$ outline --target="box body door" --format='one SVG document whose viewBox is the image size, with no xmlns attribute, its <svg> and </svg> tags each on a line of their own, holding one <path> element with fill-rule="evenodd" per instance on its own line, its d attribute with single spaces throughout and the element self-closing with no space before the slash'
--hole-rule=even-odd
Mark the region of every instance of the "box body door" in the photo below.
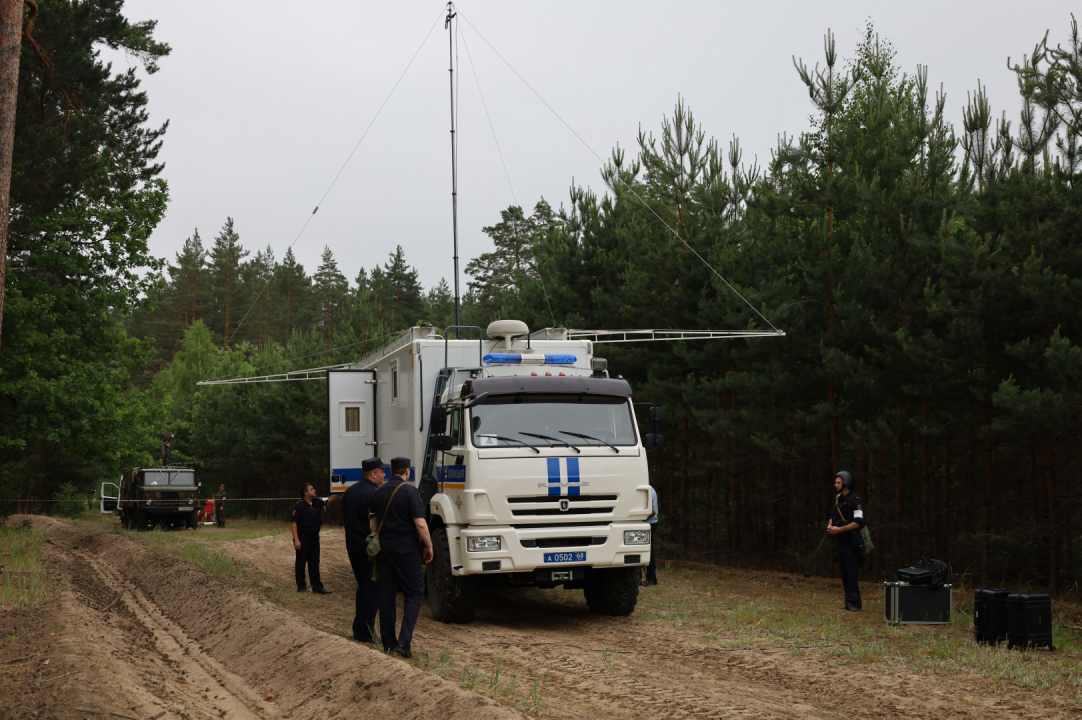
<svg viewBox="0 0 1082 720">
<path fill-rule="evenodd" d="M 327 373 L 328 393 L 329 456 L 330 492 L 342 492 L 355 482 L 360 481 L 362 474 L 361 464 L 364 459 L 379 455 L 377 431 L 375 370 L 334 370 Z"/>
</svg>

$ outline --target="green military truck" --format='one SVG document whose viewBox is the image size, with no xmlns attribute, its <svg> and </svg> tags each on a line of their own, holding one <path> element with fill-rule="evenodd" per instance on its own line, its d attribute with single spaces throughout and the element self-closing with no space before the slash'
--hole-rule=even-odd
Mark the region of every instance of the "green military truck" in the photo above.
<svg viewBox="0 0 1082 720">
<path fill-rule="evenodd" d="M 170 465 L 157 467 L 125 469 L 118 487 L 112 483 L 104 483 L 101 491 L 103 512 L 115 506 L 119 511 L 123 527 L 130 530 L 146 530 L 156 526 L 194 529 L 198 527 L 198 516 L 199 504 L 196 497 L 200 487 L 202 462 L 182 465 Z M 115 500 L 106 496 L 116 494 Z"/>
</svg>

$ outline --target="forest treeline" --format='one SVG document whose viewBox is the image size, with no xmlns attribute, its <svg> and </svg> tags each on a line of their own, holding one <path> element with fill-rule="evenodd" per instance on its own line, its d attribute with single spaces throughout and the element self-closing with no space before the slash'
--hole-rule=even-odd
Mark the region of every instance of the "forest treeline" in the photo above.
<svg viewBox="0 0 1082 720">
<path fill-rule="evenodd" d="M 463 321 L 478 326 L 500 317 L 579 328 L 780 329 L 785 337 L 597 347 L 613 369 L 631 380 L 638 400 L 665 407 L 667 444 L 651 456 L 652 480 L 661 495 L 663 552 L 669 557 L 828 571 L 830 541 L 822 542 L 835 470 L 854 471 L 877 549 L 869 565 L 876 576 L 924 555 L 944 558 L 976 582 L 1072 588 L 1082 573 L 1079 482 L 1082 297 L 1082 41 L 1073 22 L 1063 46 L 1042 40 L 1015 68 L 1020 95 L 998 101 L 1023 110 L 1015 118 L 999 112 L 978 84 L 962 101 L 929 89 L 927 68 L 900 69 L 893 48 L 870 27 L 848 58 L 840 57 L 828 33 L 824 57 L 794 62 L 812 116 L 808 128 L 783 137 L 763 167 L 745 161 L 736 138 L 724 145 L 708 137 L 682 100 L 654 133 L 643 132 L 633 153 L 617 148 L 601 171 L 603 189 L 573 186 L 563 204 L 508 208 L 485 229 L 493 249 L 468 265 Z M 36 51 L 23 50 L 19 100 L 46 108 L 19 121 L 15 167 L 35 182 L 13 184 L 12 248 L 0 372 L 0 491 L 6 498 L 47 497 L 63 479 L 88 487 L 128 465 L 150 462 L 166 427 L 176 434 L 175 457 L 203 460 L 209 482 L 227 482 L 233 495 L 291 495 L 299 479 L 326 485 L 326 389 L 319 381 L 198 387 L 199 380 L 260 375 L 350 361 L 412 324 L 449 325 L 454 305 L 446 282 L 424 289 L 402 246 L 419 253 L 405 237 L 383 264 L 340 271 L 329 248 L 311 274 L 291 255 L 247 247 L 229 218 L 208 242 L 196 231 L 169 261 L 150 256 L 145 241 L 164 212 L 169 192 L 155 159 L 164 128 L 149 128 L 135 74 L 112 75 L 89 50 L 100 41 L 131 48 L 149 70 L 169 49 L 153 39 L 153 23 L 127 24 L 116 1 L 77 33 L 58 31 L 79 17 L 41 11 L 38 22 L 59 24 L 41 43 L 59 58 L 47 71 Z M 76 130 L 58 135 L 55 121 L 71 110 L 63 82 L 87 83 Z M 92 154 L 103 133 L 125 152 Z M 946 121 L 947 107 L 965 106 L 960 128 Z M 71 44 L 62 54 L 46 42 Z"/>
</svg>

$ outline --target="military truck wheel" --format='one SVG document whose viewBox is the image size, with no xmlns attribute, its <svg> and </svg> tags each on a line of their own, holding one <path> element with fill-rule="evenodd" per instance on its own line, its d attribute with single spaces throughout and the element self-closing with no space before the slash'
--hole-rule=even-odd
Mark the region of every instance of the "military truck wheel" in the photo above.
<svg viewBox="0 0 1082 720">
<path fill-rule="evenodd" d="M 427 565 L 427 586 L 431 611 L 434 619 L 446 623 L 468 623 L 473 621 L 476 612 L 477 594 L 477 586 L 473 578 L 453 575 L 449 550 L 449 543 L 446 528 L 441 527 L 432 532 L 434 555 L 433 561 Z"/>
<path fill-rule="evenodd" d="M 191 512 L 187 513 L 186 518 L 184 525 L 189 529 L 193 529 L 193 530 L 198 528 L 198 514 L 195 510 Z"/>
<path fill-rule="evenodd" d="M 134 514 L 134 518 L 131 529 L 140 531 L 144 531 L 148 529 L 148 516 L 145 510 L 137 508 Z"/>
<path fill-rule="evenodd" d="M 596 570 L 587 579 L 584 589 L 584 595 L 590 610 L 596 613 L 615 616 L 625 616 L 631 614 L 636 608 L 641 567 L 632 567 Z"/>
</svg>

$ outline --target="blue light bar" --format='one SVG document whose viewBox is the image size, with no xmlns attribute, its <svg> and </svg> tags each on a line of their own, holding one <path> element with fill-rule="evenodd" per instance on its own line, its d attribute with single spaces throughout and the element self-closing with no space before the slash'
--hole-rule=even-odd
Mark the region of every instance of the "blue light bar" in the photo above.
<svg viewBox="0 0 1082 720">
<path fill-rule="evenodd" d="M 528 354 L 524 355 L 520 353 L 490 353 L 483 356 L 484 364 L 519 364 L 550 365 L 573 365 L 577 360 L 577 356 L 566 354 Z"/>
<path fill-rule="evenodd" d="M 572 365 L 576 362 L 577 357 L 573 355 L 561 354 L 546 354 L 544 364 L 549 365 Z"/>
<path fill-rule="evenodd" d="M 490 353 L 483 356 L 483 362 L 486 364 L 521 364 L 522 360 L 521 354 L 515 353 Z"/>
</svg>

